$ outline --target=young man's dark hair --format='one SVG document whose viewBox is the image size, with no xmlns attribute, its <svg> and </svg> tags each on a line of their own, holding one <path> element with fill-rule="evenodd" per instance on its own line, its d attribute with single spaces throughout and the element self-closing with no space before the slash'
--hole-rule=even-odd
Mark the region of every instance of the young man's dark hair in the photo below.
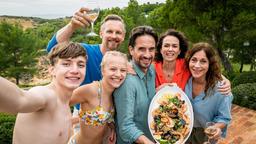
<svg viewBox="0 0 256 144">
<path fill-rule="evenodd" d="M 59 43 L 59 44 L 54 46 L 48 55 L 49 60 L 51 65 L 54 66 L 55 63 L 57 58 L 65 59 L 66 58 L 75 58 L 81 56 L 86 58 L 87 60 L 87 54 L 85 50 L 79 43 L 71 42 L 62 42 L 64 43 Z"/>
</svg>

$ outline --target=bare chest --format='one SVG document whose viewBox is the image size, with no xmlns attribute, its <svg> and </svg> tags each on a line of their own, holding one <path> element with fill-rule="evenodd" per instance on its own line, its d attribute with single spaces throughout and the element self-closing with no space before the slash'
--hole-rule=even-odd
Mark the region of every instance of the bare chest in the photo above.
<svg viewBox="0 0 256 144">
<path fill-rule="evenodd" d="M 72 127 L 71 126 L 71 114 L 69 108 L 68 109 L 63 107 L 55 107 L 55 109 L 51 111 L 44 111 L 26 114 L 19 114 L 16 121 L 14 132 L 14 142 L 17 142 L 17 144 L 29 143 L 40 144 L 51 143 L 60 144 L 67 143 L 68 140 L 71 134 Z"/>
</svg>

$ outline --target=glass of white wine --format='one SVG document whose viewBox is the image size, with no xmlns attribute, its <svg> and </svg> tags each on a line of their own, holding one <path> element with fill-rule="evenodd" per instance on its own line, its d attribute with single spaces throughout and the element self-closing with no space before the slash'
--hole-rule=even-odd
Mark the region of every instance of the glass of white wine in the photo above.
<svg viewBox="0 0 256 144">
<path fill-rule="evenodd" d="M 89 17 L 91 20 L 91 29 L 90 33 L 89 33 L 85 36 L 93 37 L 94 36 L 98 36 L 94 31 L 94 23 L 98 17 L 99 16 L 100 8 L 98 7 L 93 9 L 92 9 L 86 13 Z"/>
<path fill-rule="evenodd" d="M 202 144 L 214 144 L 217 142 L 213 139 L 210 139 L 217 133 L 217 129 L 214 125 L 216 124 L 213 122 L 207 122 L 206 125 L 204 132 L 207 136 L 208 138 L 208 140 Z"/>
</svg>

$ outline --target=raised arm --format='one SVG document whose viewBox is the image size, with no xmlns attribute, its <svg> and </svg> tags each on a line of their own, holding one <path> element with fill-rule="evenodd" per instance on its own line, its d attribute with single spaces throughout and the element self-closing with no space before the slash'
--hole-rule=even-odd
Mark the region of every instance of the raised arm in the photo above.
<svg viewBox="0 0 256 144">
<path fill-rule="evenodd" d="M 90 9 L 83 7 L 74 13 L 74 14 L 70 22 L 65 26 L 58 31 L 52 38 L 49 42 L 47 48 L 48 53 L 54 45 L 55 46 L 58 43 L 66 41 L 69 41 L 75 30 L 76 30 L 82 27 L 86 27 L 90 25 L 90 21 L 89 17 L 85 15 L 88 10 Z"/>
<path fill-rule="evenodd" d="M 81 8 L 77 11 L 76 11 L 71 20 L 67 25 L 58 31 L 56 37 L 57 37 L 57 41 L 59 42 L 68 41 L 72 35 L 75 30 L 81 27 L 86 27 L 90 25 L 90 21 L 89 17 L 88 17 L 84 14 L 90 9 L 83 7 Z"/>
<path fill-rule="evenodd" d="M 21 112 L 21 113 L 32 112 L 39 110 L 45 107 L 46 103 L 46 99 L 43 95 L 42 89 L 40 87 L 34 88 L 28 91 L 25 91 L 19 88 L 14 84 L 7 80 L 1 77 L 0 78 L 0 83 L 1 87 L 0 92 L 0 112 L 3 112 L 15 114 Z"/>
</svg>

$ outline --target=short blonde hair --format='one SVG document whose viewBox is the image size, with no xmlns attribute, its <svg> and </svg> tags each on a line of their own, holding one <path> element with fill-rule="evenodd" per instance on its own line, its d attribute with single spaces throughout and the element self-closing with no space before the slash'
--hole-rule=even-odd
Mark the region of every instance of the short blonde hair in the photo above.
<svg viewBox="0 0 256 144">
<path fill-rule="evenodd" d="M 128 60 L 127 55 L 121 52 L 117 51 L 108 51 L 104 54 L 101 64 L 101 70 L 103 70 L 103 68 L 104 68 L 106 64 L 109 60 L 110 59 L 114 56 L 123 58 L 126 62 L 128 65 Z"/>
</svg>

